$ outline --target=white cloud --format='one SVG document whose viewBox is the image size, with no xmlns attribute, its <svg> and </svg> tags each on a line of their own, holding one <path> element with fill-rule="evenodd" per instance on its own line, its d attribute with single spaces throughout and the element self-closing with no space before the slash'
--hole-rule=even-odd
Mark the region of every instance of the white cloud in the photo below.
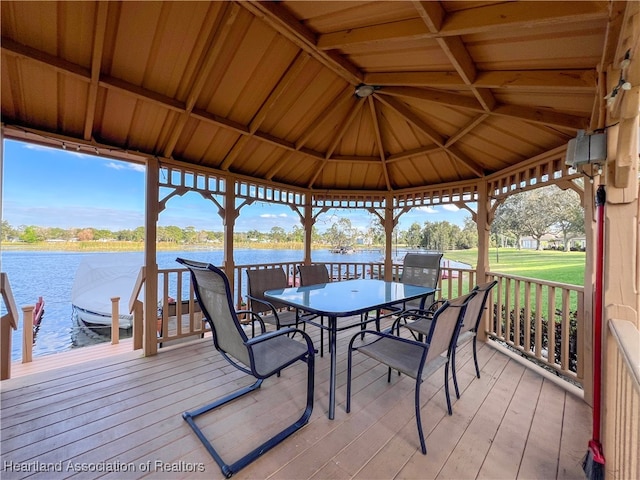
<svg viewBox="0 0 640 480">
<path fill-rule="evenodd" d="M 433 214 L 437 213 L 437 211 L 434 207 L 428 206 L 419 206 L 421 207 L 417 207 L 417 209 L 418 211 L 426 213 Z"/>
<path fill-rule="evenodd" d="M 447 205 L 443 205 L 443 209 L 446 210 L 454 212 L 461 210 L 456 205 L 450 204 L 445 204 Z"/>
<path fill-rule="evenodd" d="M 145 166 L 140 164 L 133 163 L 127 162 L 109 162 L 104 166 L 117 170 L 131 170 L 144 173 L 145 171 Z"/>
<path fill-rule="evenodd" d="M 274 214 L 270 214 L 266 213 L 260 215 L 260 218 L 269 219 L 276 218 L 278 217 Z"/>
</svg>

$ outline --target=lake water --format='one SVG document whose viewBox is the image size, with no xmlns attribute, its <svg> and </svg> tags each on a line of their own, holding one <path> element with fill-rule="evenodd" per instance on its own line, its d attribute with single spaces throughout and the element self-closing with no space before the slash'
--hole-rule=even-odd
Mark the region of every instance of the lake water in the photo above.
<svg viewBox="0 0 640 480">
<path fill-rule="evenodd" d="M 35 304 L 40 295 L 45 300 L 45 314 L 36 336 L 33 351 L 34 357 L 68 350 L 103 341 L 108 341 L 108 327 L 104 336 L 96 329 L 90 329 L 78 324 L 73 315 L 71 300 L 71 291 L 76 271 L 83 257 L 89 255 L 94 256 L 95 252 L 87 253 L 16 251 L 1 251 L 2 271 L 7 273 L 20 317 L 23 317 L 21 307 Z M 301 261 L 304 252 L 296 250 L 263 250 L 244 249 L 235 251 L 235 263 L 239 265 L 293 261 Z M 181 267 L 174 261 L 178 256 L 211 263 L 215 265 L 221 265 L 223 260 L 223 250 L 162 251 L 157 253 L 158 268 L 174 268 Z M 318 262 L 343 261 L 360 262 L 381 261 L 382 253 L 373 251 L 347 255 L 335 254 L 325 250 L 312 251 L 312 259 Z M 21 318 L 18 330 L 13 332 L 12 345 L 12 360 L 21 359 L 22 338 Z M 108 253 L 125 258 L 143 259 L 142 252 Z M 3 304 L 2 314 L 7 313 Z"/>
</svg>

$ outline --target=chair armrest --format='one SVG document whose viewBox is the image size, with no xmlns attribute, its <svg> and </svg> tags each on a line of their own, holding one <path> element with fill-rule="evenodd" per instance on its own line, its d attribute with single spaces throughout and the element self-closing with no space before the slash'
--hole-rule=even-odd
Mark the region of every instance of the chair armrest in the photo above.
<svg viewBox="0 0 640 480">
<path fill-rule="evenodd" d="M 240 322 L 243 323 L 247 324 L 249 323 L 253 324 L 255 322 L 259 322 L 261 330 L 261 334 L 264 334 L 266 331 L 266 327 L 264 322 L 260 315 L 250 310 L 240 310 L 236 311 L 236 315 L 244 314 L 248 316 L 251 316 L 253 318 L 249 321 L 251 322 L 244 321 L 246 322 Z"/>
<path fill-rule="evenodd" d="M 248 339 L 244 344 L 250 347 L 273 338 L 292 333 L 300 333 L 305 340 L 307 344 L 308 349 L 311 354 L 315 354 L 314 346 L 312 341 L 307 333 L 300 329 L 289 327 L 265 333 L 253 338 Z"/>
<path fill-rule="evenodd" d="M 415 340 L 408 339 L 397 336 L 390 333 L 375 331 L 377 330 L 365 330 L 357 333 L 352 337 L 349 343 L 349 349 L 356 349 L 360 347 L 353 347 L 353 343 L 356 338 L 360 337 L 364 334 L 371 334 L 374 336 L 378 337 L 375 341 L 369 342 L 363 345 L 368 345 L 377 341 L 383 338 L 388 338 L 393 340 L 402 342 L 417 346 L 421 348 L 426 350 L 429 346 L 424 342 L 419 342 Z"/>
</svg>

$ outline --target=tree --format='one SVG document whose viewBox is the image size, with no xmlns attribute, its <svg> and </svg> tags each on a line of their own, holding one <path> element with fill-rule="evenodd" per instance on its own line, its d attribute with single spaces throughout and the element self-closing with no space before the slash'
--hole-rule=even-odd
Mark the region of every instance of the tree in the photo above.
<svg viewBox="0 0 640 480">
<path fill-rule="evenodd" d="M 553 214 L 556 220 L 553 227 L 554 231 L 563 236 L 563 245 L 564 251 L 569 251 L 571 238 L 584 234 L 584 209 L 581 204 L 580 199 L 577 193 L 571 190 L 562 191 L 556 188 L 554 194 L 555 200 L 554 204 L 556 208 Z"/>
<path fill-rule="evenodd" d="M 419 224 L 415 221 L 404 234 L 404 241 L 409 248 L 414 248 L 420 245 L 422 237 L 422 231 Z"/>
<path fill-rule="evenodd" d="M 24 228 L 24 229 L 21 235 L 20 234 L 20 238 L 23 242 L 30 243 L 35 243 L 44 240 L 44 235 L 42 235 L 41 229 L 36 226 L 28 226 Z"/>
<path fill-rule="evenodd" d="M 273 226 L 270 231 L 270 236 L 272 241 L 276 243 L 280 243 L 285 241 L 286 239 L 286 232 L 283 227 L 277 226 Z"/>
</svg>

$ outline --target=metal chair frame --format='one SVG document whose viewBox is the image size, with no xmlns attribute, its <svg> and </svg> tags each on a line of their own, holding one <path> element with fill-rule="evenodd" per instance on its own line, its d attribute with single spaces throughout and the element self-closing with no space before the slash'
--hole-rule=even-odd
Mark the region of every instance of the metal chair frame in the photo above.
<svg viewBox="0 0 640 480">
<path fill-rule="evenodd" d="M 422 381 L 438 368 L 445 364 L 444 377 L 448 415 L 452 415 L 452 410 L 449 389 L 449 365 L 451 358 L 451 352 L 455 345 L 469 300 L 474 296 L 475 291 L 466 295 L 450 301 L 446 301 L 433 315 L 429 332 L 425 343 L 400 337 L 387 332 L 381 332 L 370 330 L 365 330 L 364 334 L 373 336 L 375 340 L 368 342 L 362 339 L 360 344 L 355 345 L 355 341 L 361 337 L 360 333 L 353 336 L 350 341 L 348 351 L 346 412 L 350 412 L 351 398 L 352 359 L 353 351 L 358 351 L 388 366 L 387 382 L 390 382 L 392 369 L 405 374 L 415 379 L 415 415 L 422 454 L 427 453 L 422 426 L 420 407 L 420 388 Z"/>
<path fill-rule="evenodd" d="M 253 384 L 242 388 L 212 403 L 191 411 L 184 412 L 182 416 L 219 466 L 225 477 L 229 478 L 235 473 L 267 452 L 308 423 L 313 409 L 314 383 L 314 349 L 312 341 L 306 333 L 301 330 L 293 328 L 284 328 L 266 333 L 260 315 L 250 312 L 255 320 L 260 322 L 263 333 L 252 338 L 247 337 L 233 307 L 233 298 L 227 277 L 223 271 L 210 264 L 178 258 L 177 261 L 190 270 L 196 296 L 202 310 L 204 317 L 211 327 L 214 346 L 230 364 L 256 379 Z M 306 405 L 300 417 L 294 422 L 233 463 L 226 463 L 196 423 L 196 418 L 258 389 L 265 379 L 277 374 L 298 361 L 306 362 L 308 367 L 307 394 Z M 299 342 L 286 335 L 299 332 L 305 342 Z M 277 351 L 278 355 L 269 355 L 270 351 Z M 218 311 L 209 311 L 216 307 Z"/>
</svg>

